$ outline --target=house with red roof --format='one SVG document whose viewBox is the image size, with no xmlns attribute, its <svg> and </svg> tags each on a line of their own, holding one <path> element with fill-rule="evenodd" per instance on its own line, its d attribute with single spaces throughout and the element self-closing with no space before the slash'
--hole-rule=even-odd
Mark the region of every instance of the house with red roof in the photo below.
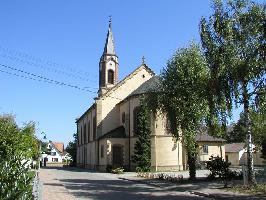
<svg viewBox="0 0 266 200">
<path fill-rule="evenodd" d="M 49 142 L 47 146 L 48 149 L 50 149 L 50 154 L 42 154 L 42 158 L 47 160 L 45 161 L 47 162 L 62 163 L 64 158 L 64 143 L 60 142 L 56 142 L 50 141 Z"/>
</svg>

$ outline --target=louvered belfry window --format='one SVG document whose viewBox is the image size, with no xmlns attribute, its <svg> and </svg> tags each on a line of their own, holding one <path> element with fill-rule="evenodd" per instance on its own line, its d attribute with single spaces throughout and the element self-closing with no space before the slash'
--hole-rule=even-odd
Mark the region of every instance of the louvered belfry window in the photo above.
<svg viewBox="0 0 266 200">
<path fill-rule="evenodd" d="M 110 84 L 114 84 L 114 71 L 110 69 L 108 71 L 108 83 Z"/>
</svg>

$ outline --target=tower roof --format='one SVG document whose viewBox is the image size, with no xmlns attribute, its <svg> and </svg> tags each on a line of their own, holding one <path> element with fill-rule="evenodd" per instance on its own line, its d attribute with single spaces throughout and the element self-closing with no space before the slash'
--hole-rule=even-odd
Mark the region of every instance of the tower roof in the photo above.
<svg viewBox="0 0 266 200">
<path fill-rule="evenodd" d="M 111 19 L 109 22 L 109 26 L 106 40 L 104 50 L 103 55 L 106 54 L 116 55 L 115 54 L 115 49 L 113 35 L 111 27 Z"/>
</svg>

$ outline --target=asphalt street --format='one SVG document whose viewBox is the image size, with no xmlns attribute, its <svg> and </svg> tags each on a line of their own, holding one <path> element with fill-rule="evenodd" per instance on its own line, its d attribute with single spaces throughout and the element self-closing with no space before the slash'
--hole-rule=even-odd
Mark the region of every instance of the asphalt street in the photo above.
<svg viewBox="0 0 266 200">
<path fill-rule="evenodd" d="M 41 189 L 41 200 L 82 200 L 86 199 L 91 200 L 168 200 L 176 199 L 181 200 L 220 200 L 224 199 L 229 200 L 260 200 L 265 198 L 230 192 L 224 189 L 222 181 L 208 181 L 200 180 L 192 182 L 174 183 L 167 181 L 166 182 L 153 179 L 144 179 L 135 175 L 137 174 L 132 172 L 119 175 L 107 173 L 102 173 L 79 168 L 48 167 L 46 168 L 41 168 L 39 173 Z M 197 170 L 197 176 L 200 177 L 206 176 L 206 171 L 202 170 Z M 186 177 L 186 171 L 176 172 L 177 173 L 181 173 Z"/>
<path fill-rule="evenodd" d="M 174 199 L 185 200 L 196 200 L 211 199 L 191 194 L 190 192 L 184 189 L 180 189 L 179 191 L 162 188 L 143 183 L 121 179 L 119 175 L 89 171 L 76 168 L 54 168 L 51 167 L 47 168 L 42 168 L 40 172 L 42 185 L 42 200 L 65 199 L 63 200 L 70 199 L 81 200 L 86 199 L 101 200 L 105 199 L 112 200 L 168 200 Z"/>
</svg>

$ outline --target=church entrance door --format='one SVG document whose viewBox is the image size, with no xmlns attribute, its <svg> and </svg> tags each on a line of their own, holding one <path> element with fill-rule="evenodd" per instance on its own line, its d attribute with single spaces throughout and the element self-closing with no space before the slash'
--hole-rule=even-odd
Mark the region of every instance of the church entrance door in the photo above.
<svg viewBox="0 0 266 200">
<path fill-rule="evenodd" d="M 113 167 L 122 167 L 123 165 L 123 149 L 122 145 L 115 145 L 113 146 L 112 147 L 112 153 L 113 163 Z"/>
</svg>

